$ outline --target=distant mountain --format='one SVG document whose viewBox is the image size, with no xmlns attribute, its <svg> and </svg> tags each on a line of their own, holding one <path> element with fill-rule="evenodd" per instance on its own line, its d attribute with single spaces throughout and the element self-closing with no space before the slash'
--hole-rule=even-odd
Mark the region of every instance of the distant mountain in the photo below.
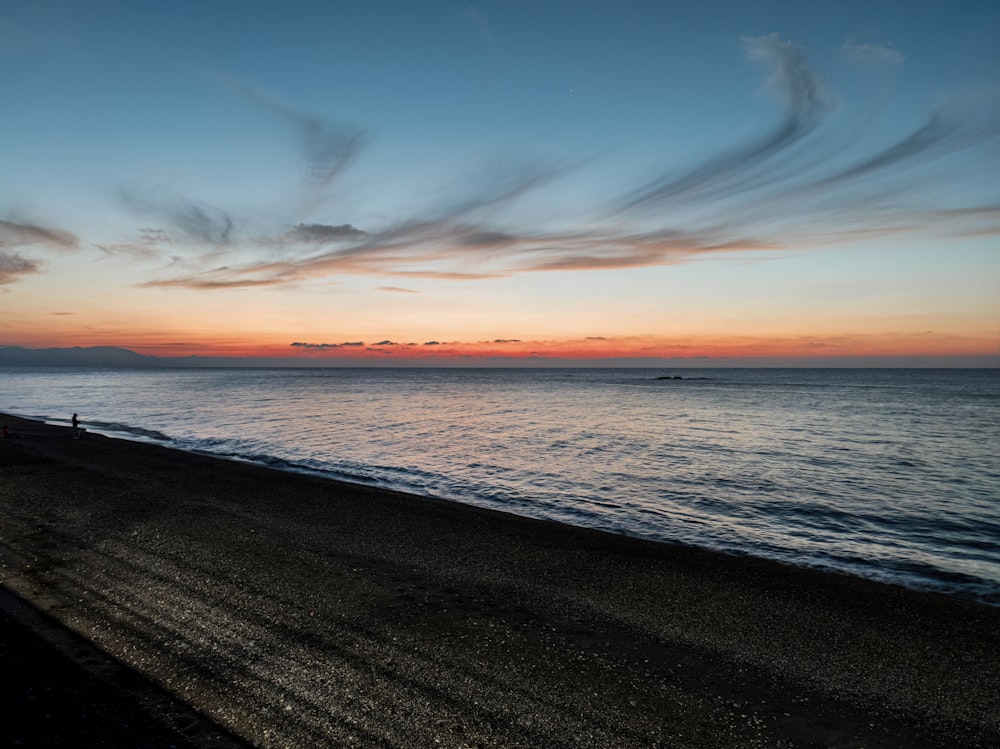
<svg viewBox="0 0 1000 749">
<path fill-rule="evenodd" d="M 16 346 L 0 346 L 0 367 L 147 367 L 160 365 L 160 360 L 153 356 L 139 354 L 127 349 L 115 347 L 88 347 L 33 349 Z"/>
</svg>

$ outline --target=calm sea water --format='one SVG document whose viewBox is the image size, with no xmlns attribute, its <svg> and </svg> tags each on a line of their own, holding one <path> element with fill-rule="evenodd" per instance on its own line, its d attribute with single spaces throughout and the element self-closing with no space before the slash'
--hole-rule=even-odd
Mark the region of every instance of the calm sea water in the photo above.
<svg viewBox="0 0 1000 749">
<path fill-rule="evenodd" d="M 63 424 L 75 410 L 91 430 L 371 484 L 651 539 L 672 541 L 840 571 L 1000 605 L 1000 370 L 761 370 L 229 369 L 96 370 L 92 369 L 10 369 L 0 372 L 0 410 Z"/>
</svg>

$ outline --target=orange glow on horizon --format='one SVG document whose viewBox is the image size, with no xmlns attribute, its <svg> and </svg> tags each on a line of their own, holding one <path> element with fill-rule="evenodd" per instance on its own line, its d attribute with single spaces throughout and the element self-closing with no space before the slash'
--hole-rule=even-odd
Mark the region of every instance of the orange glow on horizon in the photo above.
<svg viewBox="0 0 1000 749">
<path fill-rule="evenodd" d="M 453 359 L 488 360 L 492 359 L 599 360 L 630 359 L 762 359 L 769 358 L 824 359 L 841 357 L 976 356 L 997 354 L 997 341 L 985 335 L 961 335 L 928 333 L 845 334 L 833 336 L 687 336 L 671 338 L 664 336 L 597 337 L 561 340 L 426 341 L 379 341 L 345 340 L 341 342 L 259 342 L 240 337 L 214 339 L 160 334 L 130 338 L 119 335 L 58 335 L 41 340 L 5 340 L 4 345 L 22 345 L 28 348 L 114 346 L 157 357 L 242 357 L 297 359 L 311 362 L 367 359 L 375 362 Z"/>
</svg>

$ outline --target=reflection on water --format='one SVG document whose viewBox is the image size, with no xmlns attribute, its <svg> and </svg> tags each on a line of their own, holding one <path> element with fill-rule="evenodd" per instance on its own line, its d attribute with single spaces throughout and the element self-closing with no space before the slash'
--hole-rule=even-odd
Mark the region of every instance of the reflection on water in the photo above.
<svg viewBox="0 0 1000 749">
<path fill-rule="evenodd" d="M 736 553 L 748 553 L 1000 601 L 1000 373 L 985 370 L 686 370 L 681 380 L 658 380 L 659 370 L 391 370 L 387 369 L 59 370 L 7 370 L 0 381 L 0 410 L 64 420 L 77 410 L 89 428 L 293 469 L 308 471 L 654 539 L 681 541 Z"/>
</svg>

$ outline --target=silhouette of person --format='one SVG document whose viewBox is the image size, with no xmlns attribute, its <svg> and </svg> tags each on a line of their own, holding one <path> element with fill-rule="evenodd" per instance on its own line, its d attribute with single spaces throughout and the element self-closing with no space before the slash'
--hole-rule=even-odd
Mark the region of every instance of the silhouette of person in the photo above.
<svg viewBox="0 0 1000 749">
<path fill-rule="evenodd" d="M 80 433 L 78 415 L 77 413 L 74 413 L 72 417 L 72 435 L 73 439 L 79 439 Z"/>
</svg>

